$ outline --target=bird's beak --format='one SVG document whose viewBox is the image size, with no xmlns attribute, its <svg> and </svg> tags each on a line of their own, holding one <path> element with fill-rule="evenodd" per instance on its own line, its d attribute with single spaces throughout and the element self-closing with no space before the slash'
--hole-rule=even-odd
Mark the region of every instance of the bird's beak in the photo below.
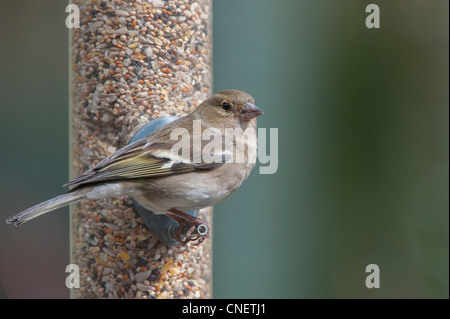
<svg viewBox="0 0 450 319">
<path fill-rule="evenodd" d="M 244 107 L 242 109 L 240 114 L 239 115 L 240 118 L 246 120 L 251 120 L 263 114 L 264 112 L 259 108 L 253 104 L 251 103 L 246 103 Z"/>
</svg>

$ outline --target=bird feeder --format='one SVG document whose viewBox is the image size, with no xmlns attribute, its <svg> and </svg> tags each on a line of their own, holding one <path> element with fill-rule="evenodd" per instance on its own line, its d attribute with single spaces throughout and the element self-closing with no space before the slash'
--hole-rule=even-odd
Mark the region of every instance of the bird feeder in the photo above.
<svg viewBox="0 0 450 319">
<path fill-rule="evenodd" d="M 137 0 L 133 1 L 111 0 L 81 0 L 70 2 L 79 8 L 80 27 L 70 29 L 70 163 L 71 179 L 92 167 L 104 158 L 127 144 L 140 129 L 148 123 L 167 116 L 181 117 L 189 113 L 212 93 L 211 60 L 211 11 L 212 0 Z M 71 298 L 212 298 L 211 284 L 212 248 L 211 234 L 201 245 L 186 244 L 182 245 L 166 240 L 149 223 L 130 198 L 122 197 L 94 201 L 84 200 L 71 206 L 71 262 L 79 267 L 79 288 L 71 288 Z M 212 226 L 212 208 L 199 210 L 198 216 Z"/>
</svg>

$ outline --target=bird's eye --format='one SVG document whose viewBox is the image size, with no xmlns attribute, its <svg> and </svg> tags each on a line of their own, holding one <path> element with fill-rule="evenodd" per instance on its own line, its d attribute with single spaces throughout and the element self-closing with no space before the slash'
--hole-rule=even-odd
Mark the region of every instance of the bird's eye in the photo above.
<svg viewBox="0 0 450 319">
<path fill-rule="evenodd" d="M 231 105 L 229 103 L 225 102 L 223 102 L 222 105 L 222 109 L 226 111 L 229 111 L 231 109 Z"/>
</svg>

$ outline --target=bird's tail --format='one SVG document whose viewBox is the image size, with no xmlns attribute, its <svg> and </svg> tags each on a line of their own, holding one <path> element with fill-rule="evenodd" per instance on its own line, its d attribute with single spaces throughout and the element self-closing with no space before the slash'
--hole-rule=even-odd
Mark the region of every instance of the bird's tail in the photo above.
<svg viewBox="0 0 450 319">
<path fill-rule="evenodd" d="M 5 223 L 12 224 L 18 226 L 28 221 L 48 212 L 52 211 L 70 204 L 74 202 L 82 199 L 86 197 L 86 192 L 84 188 L 79 190 L 75 190 L 59 196 L 53 198 L 29 208 L 7 219 Z"/>
</svg>

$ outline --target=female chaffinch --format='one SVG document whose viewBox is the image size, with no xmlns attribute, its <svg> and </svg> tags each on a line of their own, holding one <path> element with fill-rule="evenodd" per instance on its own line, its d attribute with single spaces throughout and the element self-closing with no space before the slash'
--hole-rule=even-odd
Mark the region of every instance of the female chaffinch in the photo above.
<svg viewBox="0 0 450 319">
<path fill-rule="evenodd" d="M 140 205 L 156 214 L 165 214 L 180 223 L 178 240 L 185 243 L 193 239 L 189 237 L 194 228 L 205 223 L 201 220 L 182 212 L 200 209 L 217 204 L 235 192 L 249 175 L 255 164 L 257 143 L 256 131 L 257 127 L 256 118 L 264 112 L 254 105 L 254 99 L 247 93 L 236 90 L 226 90 L 218 93 L 207 99 L 188 115 L 170 123 L 146 137 L 118 150 L 81 175 L 64 185 L 72 187 L 68 192 L 27 209 L 7 219 L 6 222 L 18 226 L 38 216 L 83 199 L 95 200 L 109 197 L 132 196 Z M 190 227 L 184 240 L 181 239 L 181 230 L 186 226 Z M 213 141 L 208 141 L 205 136 L 213 137 Z"/>
</svg>

